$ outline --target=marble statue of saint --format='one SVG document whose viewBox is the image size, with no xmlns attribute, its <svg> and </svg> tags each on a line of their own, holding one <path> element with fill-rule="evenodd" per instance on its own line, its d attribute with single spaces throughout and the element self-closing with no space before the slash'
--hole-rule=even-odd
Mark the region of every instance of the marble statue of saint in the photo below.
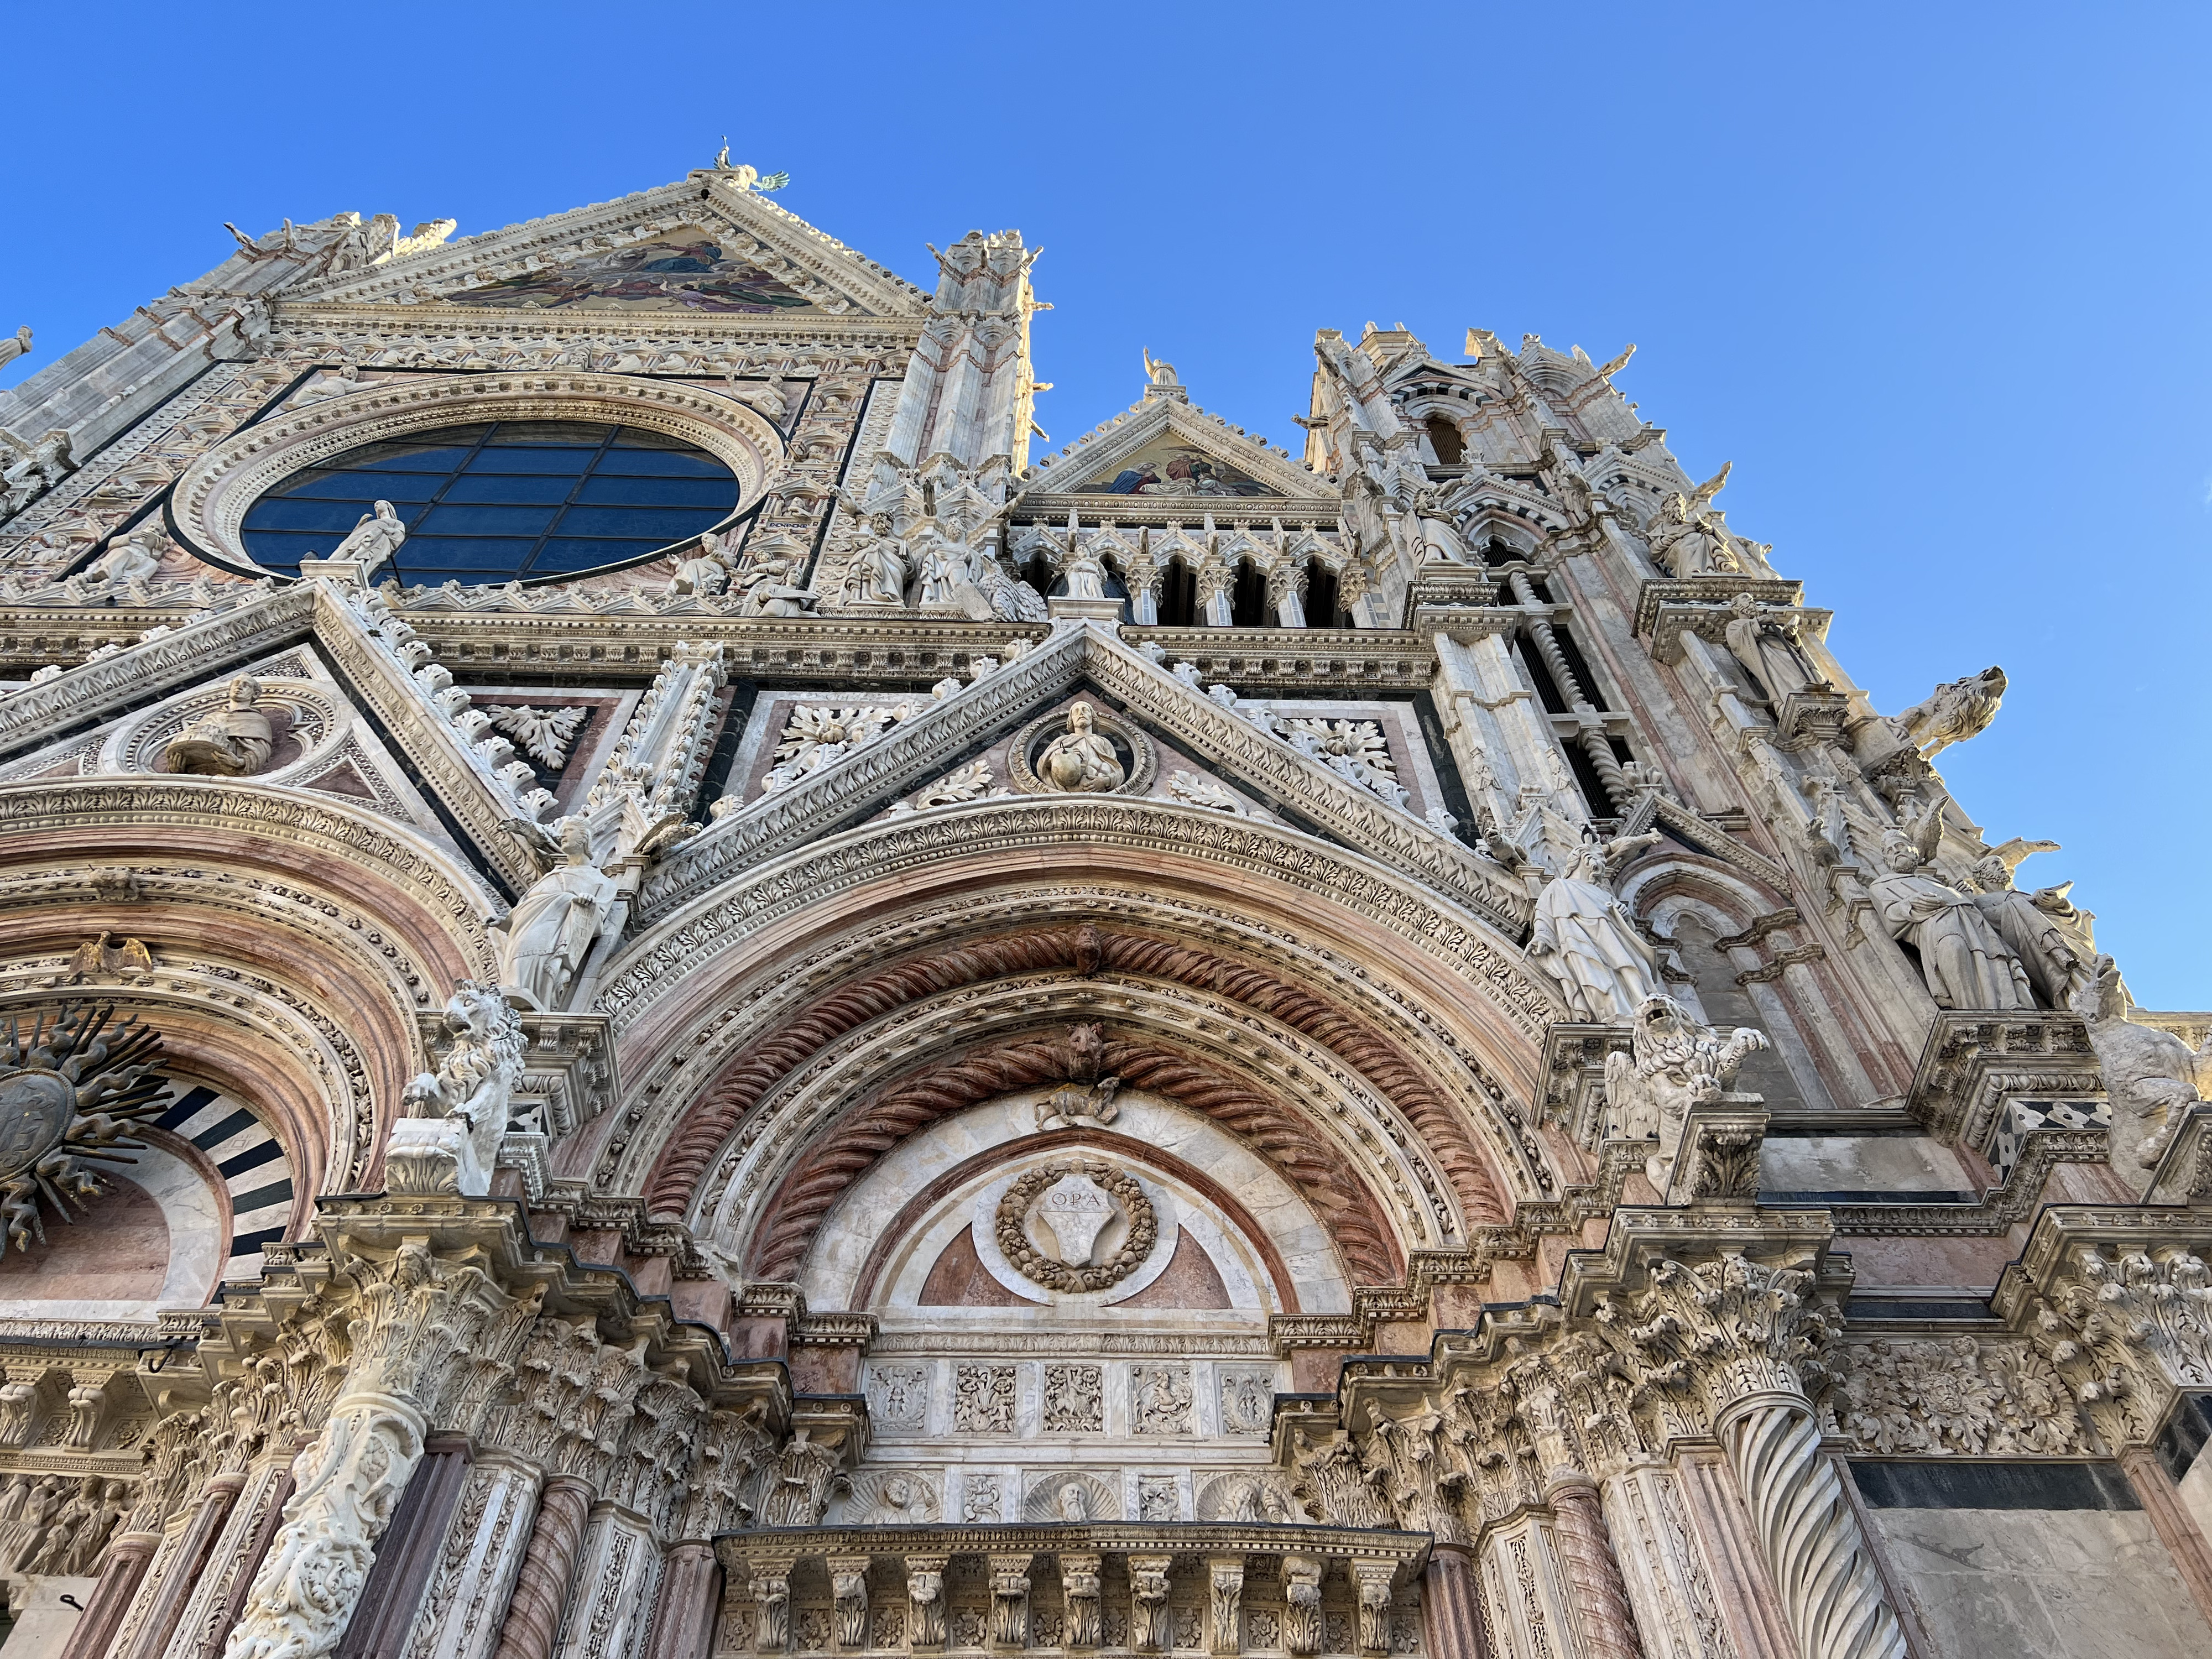
<svg viewBox="0 0 2212 1659">
<path fill-rule="evenodd" d="M 2092 981 L 2096 951 L 2082 913 L 2066 899 L 2070 883 L 2027 894 L 2014 887 L 2012 867 L 2002 855 L 1993 853 L 1973 865 L 1974 905 L 2021 961 L 2037 994 L 2049 1009 L 2064 1011 Z"/>
<path fill-rule="evenodd" d="M 126 587 L 133 583 L 150 580 L 159 568 L 160 556 L 154 528 L 150 524 L 140 526 L 113 543 L 92 567 L 94 573 L 113 587 Z"/>
<path fill-rule="evenodd" d="M 793 556 L 779 553 L 755 559 L 738 579 L 740 616 L 793 617 L 808 614 L 817 598 L 810 590 L 793 585 L 787 580 L 797 563 Z"/>
<path fill-rule="evenodd" d="M 1656 832 L 1601 841 L 1586 829 L 1583 841 L 1558 874 L 1545 884 L 1537 898 L 1529 950 L 1557 984 L 1575 1022 L 1598 1024 L 1628 1023 L 1644 1002 L 1661 992 L 1658 952 L 1642 935 L 1613 890 L 1613 882 L 1624 865 L 1662 839 Z"/>
<path fill-rule="evenodd" d="M 1067 597 L 1081 599 L 1100 599 L 1107 597 L 1105 587 L 1106 572 L 1100 556 L 1078 538 L 1072 536 L 1062 568 L 1067 586 Z"/>
<path fill-rule="evenodd" d="M 163 749 L 163 769 L 170 773 L 220 776 L 246 776 L 258 772 L 266 764 L 274 744 L 270 719 L 259 709 L 260 684 L 252 677 L 242 676 L 231 684 L 224 708 L 188 725 Z"/>
<path fill-rule="evenodd" d="M 1110 792 L 1121 787 L 1127 775 L 1110 740 L 1095 729 L 1095 712 L 1089 702 L 1077 702 L 1069 710 L 1066 731 L 1047 745 L 1036 762 L 1036 774 L 1048 788 L 1061 792 Z"/>
<path fill-rule="evenodd" d="M 1435 491 L 1418 489 L 1413 495 L 1413 514 L 1416 520 L 1421 556 L 1424 562 L 1467 563 L 1466 544 L 1450 518 L 1441 507 Z"/>
<path fill-rule="evenodd" d="M 500 929 L 503 936 L 501 976 L 502 989 L 527 999 L 530 1006 L 540 1010 L 558 1010 L 615 902 L 616 883 L 592 862 L 589 830 L 581 818 L 564 819 L 561 831 L 562 861 L 544 875 L 518 900 Z"/>
<path fill-rule="evenodd" d="M 390 501 L 376 501 L 371 514 L 364 515 L 328 557 L 333 560 L 358 561 L 363 580 L 372 580 L 383 565 L 388 562 L 407 537 L 407 530 Z"/>
<path fill-rule="evenodd" d="M 1829 689 L 1828 683 L 1814 666 L 1799 641 L 1796 619 L 1769 613 L 1753 595 L 1741 592 L 1730 600 L 1731 618 L 1723 628 L 1723 637 L 1729 649 L 1777 709 L 1794 692 Z"/>
<path fill-rule="evenodd" d="M 3 365 L 19 356 L 27 354 L 32 349 L 33 335 L 31 327 L 27 325 L 20 327 L 12 336 L 0 337 L 0 365 Z"/>
<path fill-rule="evenodd" d="M 710 532 L 702 534 L 696 547 L 678 561 L 666 590 L 672 597 L 690 594 L 714 595 L 723 593 L 729 585 L 728 554 L 725 542 Z"/>
<path fill-rule="evenodd" d="M 892 516 L 878 511 L 866 516 L 866 529 L 855 547 L 848 577 L 848 597 L 850 603 L 903 607 L 909 574 L 905 546 L 893 532 Z"/>
<path fill-rule="evenodd" d="M 2018 957 L 1969 896 L 1926 870 L 1940 827 L 1939 811 L 1929 811 L 1920 822 L 1917 837 L 1893 829 L 1882 838 L 1881 857 L 1886 871 L 1869 883 L 1869 890 L 1892 937 L 1911 945 L 1918 953 L 1928 989 L 1939 1007 L 1964 1010 L 2032 1009 L 2034 1006 L 2028 977 Z"/>
</svg>

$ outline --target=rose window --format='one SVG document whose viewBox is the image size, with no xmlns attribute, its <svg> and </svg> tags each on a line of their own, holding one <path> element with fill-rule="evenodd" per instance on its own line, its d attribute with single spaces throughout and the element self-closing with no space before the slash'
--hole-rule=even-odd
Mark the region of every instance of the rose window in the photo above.
<svg viewBox="0 0 2212 1659">
<path fill-rule="evenodd" d="M 383 574 L 410 585 L 483 584 L 553 578 L 650 557 L 721 523 L 738 504 L 738 480 L 720 459 L 680 440 L 634 427 L 584 422 L 505 421 L 435 429 L 362 446 L 290 477 L 254 501 L 241 527 L 246 546 L 261 567 L 290 574 L 303 557 L 328 556 L 380 500 L 391 502 L 408 533 Z"/>
</svg>

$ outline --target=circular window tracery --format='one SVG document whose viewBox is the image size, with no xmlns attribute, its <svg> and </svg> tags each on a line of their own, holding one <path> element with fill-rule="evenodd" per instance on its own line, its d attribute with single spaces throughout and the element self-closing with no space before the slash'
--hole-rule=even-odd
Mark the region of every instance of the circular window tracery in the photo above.
<svg viewBox="0 0 2212 1659">
<path fill-rule="evenodd" d="M 365 444 L 291 476 L 253 501 L 240 526 L 243 542 L 257 563 L 271 570 L 295 573 L 301 557 L 327 556 L 378 501 L 390 501 L 410 532 L 386 572 L 404 584 L 490 583 L 556 577 L 638 560 L 697 536 L 728 518 L 739 501 L 739 479 L 722 460 L 678 437 L 622 423 L 517 420 L 436 428 Z"/>
</svg>

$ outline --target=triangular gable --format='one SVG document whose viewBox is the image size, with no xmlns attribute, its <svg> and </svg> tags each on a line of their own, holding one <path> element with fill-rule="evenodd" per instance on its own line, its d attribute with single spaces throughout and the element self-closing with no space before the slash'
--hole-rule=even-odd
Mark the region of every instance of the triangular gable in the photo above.
<svg viewBox="0 0 2212 1659">
<path fill-rule="evenodd" d="M 132 646 L 0 696 L 0 758 L 31 750 L 53 737 L 98 724 L 128 708 L 243 668 L 255 659 L 303 639 L 313 638 L 411 770 L 424 795 L 442 805 L 449 823 L 514 895 L 529 887 L 539 872 L 531 820 L 518 799 L 521 781 L 500 775 L 435 696 L 437 684 L 416 677 L 428 651 L 406 658 L 394 641 L 404 627 L 380 616 L 358 595 L 324 579 L 267 592 L 222 612 L 181 626 L 156 629 Z"/>
<path fill-rule="evenodd" d="M 1080 686 L 1095 687 L 1128 716 L 1307 831 L 1408 874 L 1457 900 L 1509 934 L 1525 925 L 1530 906 L 1525 891 L 1500 867 L 1292 747 L 1150 661 L 1099 624 L 1065 622 L 1021 656 L 797 783 L 732 811 L 673 854 L 647 878 L 639 897 L 639 920 L 648 925 L 743 871 L 864 819 L 898 798 L 935 781 L 977 747 Z"/>
<path fill-rule="evenodd" d="M 404 305 L 416 313 L 528 314 L 533 317 L 651 313 L 691 316 L 920 316 L 926 300 L 921 290 L 732 179 L 738 175 L 708 170 L 655 190 L 402 254 L 368 271 L 350 273 L 287 293 L 289 305 L 325 307 Z"/>
<path fill-rule="evenodd" d="M 1339 502 L 1318 477 L 1212 415 L 1176 398 L 1149 396 L 1137 405 L 1103 424 L 1070 447 L 1067 453 L 1045 460 L 1023 479 L 1022 500 L 1073 504 L 1088 517 L 1121 517 L 1133 506 L 1152 517 L 1159 508 L 1231 516 L 1255 510 L 1252 503 L 1267 503 L 1304 518 L 1320 512 L 1334 519 Z"/>
</svg>

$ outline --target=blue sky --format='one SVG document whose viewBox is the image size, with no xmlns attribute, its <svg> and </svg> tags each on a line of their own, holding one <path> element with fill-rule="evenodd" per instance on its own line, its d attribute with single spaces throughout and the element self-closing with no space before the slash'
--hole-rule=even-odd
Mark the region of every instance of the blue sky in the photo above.
<svg viewBox="0 0 2212 1659">
<path fill-rule="evenodd" d="M 1142 347 L 1175 361 L 1198 402 L 1284 444 L 1305 403 L 1314 329 L 1402 322 L 1449 354 L 1471 324 L 1608 356 L 1632 339 L 1641 350 L 1619 382 L 1696 477 L 1735 463 L 1722 506 L 1837 617 L 1831 640 L 1885 711 L 1996 661 L 2012 677 L 1996 724 L 1940 763 L 1960 801 L 1990 832 L 2060 840 L 2021 878 L 2066 879 L 2148 1006 L 2212 1008 L 2212 890 L 2187 856 L 2207 816 L 2205 556 L 2212 539 L 2211 11 L 2202 6 L 1240 6 L 424 7 L 355 8 L 112 5 L 29 10 L 13 22 L 0 332 L 30 322 L 40 343 L 4 385 L 225 256 L 228 219 L 252 232 L 343 210 L 458 218 L 465 234 L 665 182 L 709 160 L 726 132 L 736 158 L 792 173 L 789 208 L 926 286 L 934 270 L 923 243 L 1013 225 L 1039 244 L 1041 423 L 1062 443 L 1136 398 Z"/>
</svg>

